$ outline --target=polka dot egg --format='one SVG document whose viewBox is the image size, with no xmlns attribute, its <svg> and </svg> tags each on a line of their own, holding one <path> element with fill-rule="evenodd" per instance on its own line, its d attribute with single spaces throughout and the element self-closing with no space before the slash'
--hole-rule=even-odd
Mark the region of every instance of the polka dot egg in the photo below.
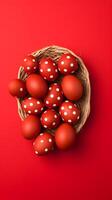
<svg viewBox="0 0 112 200">
<path fill-rule="evenodd" d="M 54 137 L 50 134 L 47 132 L 43 132 L 45 133 L 42 133 L 38 136 L 37 137 L 33 143 L 33 147 L 34 147 L 35 154 L 39 155 L 43 155 L 53 150 L 54 150 Z"/>
<path fill-rule="evenodd" d="M 27 114 L 40 114 L 44 109 L 44 104 L 41 100 L 33 98 L 34 97 L 28 97 L 30 98 L 26 98 L 26 99 L 22 101 L 22 107 Z"/>
</svg>

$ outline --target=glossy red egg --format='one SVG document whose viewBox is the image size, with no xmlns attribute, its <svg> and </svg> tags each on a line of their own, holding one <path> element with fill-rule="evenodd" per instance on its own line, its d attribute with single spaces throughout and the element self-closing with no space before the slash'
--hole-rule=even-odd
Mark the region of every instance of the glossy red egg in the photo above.
<svg viewBox="0 0 112 200">
<path fill-rule="evenodd" d="M 78 69 L 78 65 L 77 61 L 75 57 L 69 53 L 65 53 L 67 54 L 61 54 L 63 55 L 59 58 L 58 63 L 58 68 L 60 72 L 60 73 L 65 75 L 73 73 Z"/>
<path fill-rule="evenodd" d="M 76 101 L 80 99 L 82 97 L 83 91 L 83 87 L 81 82 L 76 76 L 72 75 L 68 75 L 64 76 L 61 83 L 62 89 L 64 94 L 67 99 Z"/>
<path fill-rule="evenodd" d="M 34 142 L 33 145 L 35 153 L 35 154 L 39 155 L 43 155 L 53 150 L 54 150 L 54 137 L 49 133 L 47 132 L 43 132 L 45 133 L 42 133 L 38 136 L 37 137 Z"/>
<path fill-rule="evenodd" d="M 42 75 L 36 74 L 31 74 L 31 76 L 30 74 L 26 80 L 26 86 L 29 93 L 32 97 L 37 98 L 41 98 L 45 97 L 45 94 L 46 96 L 48 90 L 48 86 L 46 82 L 41 76 Z"/>
<path fill-rule="evenodd" d="M 58 69 L 55 63 L 51 58 L 47 57 L 48 58 L 43 58 L 40 60 L 39 69 L 40 73 L 44 79 L 50 81 L 51 82 L 57 79 L 58 75 Z"/>
<path fill-rule="evenodd" d="M 30 115 L 23 121 L 22 122 L 22 136 L 23 134 L 24 138 L 29 139 L 33 139 L 34 138 L 40 133 L 41 129 L 41 125 L 40 120 L 37 116 L 31 115 Z"/>
<path fill-rule="evenodd" d="M 59 83 L 54 83 L 50 85 L 48 94 L 47 95 L 44 100 L 46 107 L 50 108 L 54 108 L 60 106 L 63 100 L 63 94 L 61 86 Z"/>
<path fill-rule="evenodd" d="M 64 124 L 61 124 L 58 128 L 55 133 L 55 141 L 58 148 L 62 150 L 65 150 L 69 148 L 74 144 L 76 137 L 76 131 L 72 126 L 67 123 L 62 123 Z"/>
<path fill-rule="evenodd" d="M 61 120 L 61 118 L 59 114 L 60 113 L 58 113 L 53 109 L 48 109 L 42 113 L 41 118 L 41 122 L 44 128 L 53 129 L 55 129 L 59 124 Z"/>
<path fill-rule="evenodd" d="M 39 114 L 43 111 L 44 107 L 44 104 L 40 99 L 36 99 L 32 97 L 29 97 L 25 99 L 22 101 L 22 107 L 24 111 L 28 114 Z"/>
<path fill-rule="evenodd" d="M 29 55 L 25 57 L 23 63 L 22 67 L 23 67 L 25 72 L 28 74 L 35 73 L 38 69 L 38 63 L 36 59 L 33 55 Z"/>
<path fill-rule="evenodd" d="M 63 121 L 66 122 L 71 123 L 69 124 L 74 124 L 79 120 L 80 116 L 80 111 L 79 107 L 75 104 L 67 100 L 63 102 L 60 107 L 59 112 L 61 116 Z"/>
<path fill-rule="evenodd" d="M 27 94 L 25 82 L 19 79 L 16 79 L 12 80 L 9 84 L 8 89 L 9 87 L 9 91 L 11 95 L 19 98 L 25 97 L 26 93 Z"/>
</svg>

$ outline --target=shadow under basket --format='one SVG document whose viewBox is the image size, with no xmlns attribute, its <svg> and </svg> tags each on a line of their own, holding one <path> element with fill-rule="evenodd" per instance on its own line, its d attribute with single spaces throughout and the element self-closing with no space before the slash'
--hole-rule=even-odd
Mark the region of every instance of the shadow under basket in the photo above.
<svg viewBox="0 0 112 200">
<path fill-rule="evenodd" d="M 81 115 L 79 120 L 78 121 L 74 126 L 76 129 L 77 134 L 80 130 L 81 130 L 85 123 L 90 113 L 90 103 L 91 89 L 90 85 L 89 74 L 87 69 L 84 63 L 80 57 L 75 54 L 70 50 L 69 49 L 52 45 L 54 46 L 49 46 L 36 51 L 30 54 L 34 55 L 38 61 L 43 57 L 50 57 L 57 63 L 58 60 L 63 53 L 69 53 L 71 54 L 76 58 L 78 62 L 79 68 L 73 75 L 77 76 L 81 81 L 83 85 L 84 89 L 84 92 L 82 98 L 76 102 L 75 102 L 79 107 L 81 111 Z M 27 116 L 24 110 L 23 110 L 21 105 L 22 99 L 18 98 L 17 97 L 18 112 L 21 119 L 24 120 Z M 25 73 L 23 67 L 20 67 L 18 73 L 18 77 L 19 79 L 24 80 L 26 79 L 28 75 Z"/>
</svg>

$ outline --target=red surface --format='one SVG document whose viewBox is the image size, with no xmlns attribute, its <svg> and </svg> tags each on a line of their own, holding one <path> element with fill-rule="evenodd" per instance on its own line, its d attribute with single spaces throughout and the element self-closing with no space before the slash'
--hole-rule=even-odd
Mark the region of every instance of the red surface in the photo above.
<svg viewBox="0 0 112 200">
<path fill-rule="evenodd" d="M 0 58 L 0 88 L 1 92 L 0 105 L 0 180 L 0 200 L 26 200 L 35 199 L 42 200 L 47 199 L 60 200 L 64 199 L 77 200 L 108 200 L 112 199 L 112 193 L 111 189 L 112 179 L 112 148 L 111 117 L 111 75 L 111 32 L 112 34 L 111 25 L 111 0 L 96 0 L 92 1 L 86 0 L 71 0 L 67 1 L 61 0 L 54 1 L 20 0 L 1 0 L 0 3 Z M 17 114 L 17 107 L 15 99 L 8 94 L 7 86 L 10 80 L 16 77 L 19 66 L 25 54 L 34 51 L 50 44 L 54 44 L 67 47 L 71 49 L 83 58 L 88 68 L 90 75 L 92 88 L 91 115 L 88 121 L 82 131 L 77 141 L 75 148 L 67 152 L 59 152 L 43 157 L 37 157 L 33 152 L 31 143 L 22 138 L 20 131 L 20 126 L 21 122 Z"/>
</svg>

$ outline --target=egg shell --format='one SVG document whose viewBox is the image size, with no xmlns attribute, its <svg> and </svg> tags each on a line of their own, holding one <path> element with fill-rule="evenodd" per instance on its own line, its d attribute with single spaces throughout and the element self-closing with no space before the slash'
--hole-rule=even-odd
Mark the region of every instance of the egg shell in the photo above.
<svg viewBox="0 0 112 200">
<path fill-rule="evenodd" d="M 40 99 L 36 99 L 32 97 L 29 97 L 25 99 L 22 101 L 22 107 L 24 111 L 28 114 L 39 114 L 43 111 L 44 107 L 44 104 Z"/>
<path fill-rule="evenodd" d="M 15 79 L 11 81 L 10 82 L 8 88 L 11 95 L 16 97 L 21 98 L 25 97 L 27 93 L 26 86 L 25 82 L 19 79 Z"/>
<path fill-rule="evenodd" d="M 22 131 L 22 135 L 25 137 L 23 138 L 29 139 L 33 139 L 34 138 L 40 133 L 41 129 L 41 125 L 40 120 L 37 116 L 31 115 L 29 115 L 26 119 L 25 118 L 23 122 L 22 120 L 22 127 L 21 125 Z"/>
<path fill-rule="evenodd" d="M 67 100 L 63 102 L 60 107 L 59 112 L 61 116 L 63 121 L 66 122 L 70 123 L 71 125 L 71 123 L 74 124 L 79 120 L 80 116 L 80 110 L 77 105 Z"/>
<path fill-rule="evenodd" d="M 72 75 L 67 75 L 63 77 L 61 84 L 63 92 L 66 98 L 70 100 L 76 101 L 78 100 L 82 97 L 83 93 L 83 86 L 81 82 L 76 76 Z"/>
<path fill-rule="evenodd" d="M 35 73 L 38 69 L 38 63 L 36 59 L 33 55 L 27 55 L 24 59 L 22 67 L 23 67 L 25 72 L 28 74 Z"/>
<path fill-rule="evenodd" d="M 62 102 L 64 97 L 63 98 L 63 94 L 61 86 L 59 83 L 54 83 L 50 85 L 48 94 L 47 95 L 44 101 L 46 106 L 46 107 L 50 108 L 54 108 L 60 106 Z"/>
<path fill-rule="evenodd" d="M 35 153 L 35 154 L 40 155 L 42 155 L 47 154 L 47 153 L 52 151 L 53 149 L 54 151 L 54 137 L 50 134 L 47 132 L 43 132 L 45 133 L 42 133 L 38 136 L 37 137 L 34 142 L 33 145 Z"/>
<path fill-rule="evenodd" d="M 60 113 L 58 113 L 53 109 L 48 109 L 42 113 L 41 118 L 41 122 L 43 127 L 46 128 L 50 129 L 54 129 L 60 124 L 61 118 L 59 114 Z"/>
<path fill-rule="evenodd" d="M 51 58 L 47 57 L 48 58 L 42 58 L 40 61 L 39 66 L 40 64 L 39 70 L 42 77 L 46 80 L 51 82 L 57 79 L 58 75 L 58 69 L 55 63 Z"/>
<path fill-rule="evenodd" d="M 59 149 L 64 150 L 68 149 L 73 146 L 74 142 L 75 144 L 76 136 L 76 131 L 72 126 L 67 123 L 64 123 L 60 125 L 57 129 L 55 133 L 55 140 L 56 144 Z"/>
<path fill-rule="evenodd" d="M 26 86 L 29 93 L 32 97 L 37 98 L 44 98 L 47 93 L 48 89 L 48 86 L 46 82 L 42 77 L 41 75 L 37 74 L 31 74 L 31 76 L 30 74 L 26 80 Z"/>
<path fill-rule="evenodd" d="M 78 65 L 77 61 L 75 57 L 69 53 L 65 53 L 67 54 L 61 54 L 63 55 L 59 58 L 58 63 L 58 68 L 60 72 L 60 73 L 65 75 L 73 73 L 78 69 Z"/>
</svg>

